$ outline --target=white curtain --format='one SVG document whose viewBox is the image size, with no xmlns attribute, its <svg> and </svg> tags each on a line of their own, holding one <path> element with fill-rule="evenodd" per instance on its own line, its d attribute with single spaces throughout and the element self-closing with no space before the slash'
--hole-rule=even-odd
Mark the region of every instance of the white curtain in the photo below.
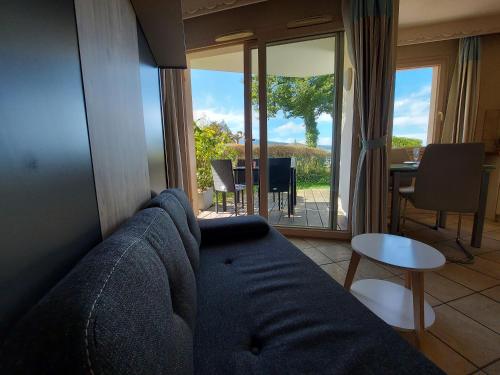
<svg viewBox="0 0 500 375">
<path fill-rule="evenodd" d="M 459 44 L 459 49 L 447 103 L 446 112 L 441 139 L 441 143 L 466 143 L 474 141 L 478 106 L 480 75 L 480 37 L 469 37 L 460 39 Z"/>
<path fill-rule="evenodd" d="M 184 71 L 179 69 L 161 69 L 160 73 L 161 77 L 164 125 L 167 184 L 168 188 L 179 188 L 185 191 L 193 204 L 196 198 L 193 193 L 195 189 L 193 186 L 193 175 L 192 164 L 190 158 L 194 151 L 194 147 L 190 142 L 190 137 L 193 131 L 192 123 L 189 120 L 190 116 L 186 111 L 186 95 L 185 84 L 186 86 Z"/>
<path fill-rule="evenodd" d="M 369 232 L 387 232 L 388 165 L 386 143 L 389 125 L 392 120 L 396 45 L 397 17 L 399 6 L 399 0 L 343 0 L 343 18 L 348 42 L 348 46 L 355 73 L 355 113 L 359 114 L 360 133 L 362 146 L 358 162 L 352 212 L 352 235 Z"/>
</svg>

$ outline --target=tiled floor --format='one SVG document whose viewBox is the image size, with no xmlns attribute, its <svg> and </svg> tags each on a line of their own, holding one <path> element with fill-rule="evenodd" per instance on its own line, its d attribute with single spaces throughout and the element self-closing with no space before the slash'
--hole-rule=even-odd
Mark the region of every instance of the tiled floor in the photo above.
<svg viewBox="0 0 500 375">
<path fill-rule="evenodd" d="M 485 226 L 482 248 L 478 249 L 467 246 L 470 251 L 476 255 L 474 264 L 460 264 L 448 262 L 440 271 L 425 273 L 425 283 L 426 299 L 435 308 L 436 320 L 433 326 L 426 332 L 421 348 L 422 352 L 446 372 L 450 374 L 500 374 L 500 223 L 488 221 Z M 349 242 L 300 238 L 289 239 L 336 281 L 343 284 L 349 262 L 351 251 Z M 449 257 L 460 258 L 463 254 L 458 250 L 454 239 L 456 230 L 457 217 L 450 215 L 448 219 L 447 228 L 438 232 L 415 223 L 407 221 L 405 228 L 406 235 L 432 245 Z M 401 284 L 405 283 L 401 271 L 362 259 L 354 280 L 369 278 L 384 279 Z M 464 242 L 470 241 L 472 217 L 464 217 L 462 228 Z M 411 216 L 427 223 L 433 223 L 434 215 L 412 210 Z M 403 337 L 414 345 L 414 334 L 400 332 Z"/>
</svg>

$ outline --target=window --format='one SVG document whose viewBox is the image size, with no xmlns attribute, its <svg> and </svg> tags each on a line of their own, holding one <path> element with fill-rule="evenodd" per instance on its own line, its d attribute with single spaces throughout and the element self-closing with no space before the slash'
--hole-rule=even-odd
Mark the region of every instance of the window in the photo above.
<svg viewBox="0 0 500 375">
<path fill-rule="evenodd" d="M 435 80 L 437 72 L 437 67 L 418 67 L 420 68 L 402 69 L 396 71 L 396 79 L 393 128 L 392 135 L 392 147 L 397 148 L 424 146 L 432 142 L 433 132 L 434 113 L 433 104 L 435 96 Z"/>
</svg>

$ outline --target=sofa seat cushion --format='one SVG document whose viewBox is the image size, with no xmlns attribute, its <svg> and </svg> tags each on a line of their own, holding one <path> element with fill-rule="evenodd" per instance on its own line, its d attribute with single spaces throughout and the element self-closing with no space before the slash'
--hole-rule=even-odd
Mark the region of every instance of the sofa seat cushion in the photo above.
<svg viewBox="0 0 500 375">
<path fill-rule="evenodd" d="M 443 373 L 408 344 L 391 328 L 373 314 L 272 227 L 266 236 L 258 240 L 248 240 L 212 246 L 202 246 L 200 253 L 200 271 L 197 279 L 198 291 L 198 310 L 194 341 L 195 373 L 200 374 L 432 374 Z"/>
<path fill-rule="evenodd" d="M 151 208 L 138 213 L 111 236 L 87 254 L 66 277 L 62 280 L 18 323 L 0 349 L 0 374 L 193 374 L 193 335 L 196 307 L 196 281 L 175 225 L 163 209 Z"/>
</svg>

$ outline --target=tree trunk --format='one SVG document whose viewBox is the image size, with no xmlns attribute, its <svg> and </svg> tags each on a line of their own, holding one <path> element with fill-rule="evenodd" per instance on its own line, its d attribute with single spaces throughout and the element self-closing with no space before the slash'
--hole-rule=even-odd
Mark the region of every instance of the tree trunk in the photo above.
<svg viewBox="0 0 500 375">
<path fill-rule="evenodd" d="M 310 147 L 317 147 L 317 144 L 319 132 L 317 128 L 316 118 L 315 118 L 314 114 L 309 114 L 304 116 L 305 130 L 305 135 L 306 145 Z"/>
</svg>

